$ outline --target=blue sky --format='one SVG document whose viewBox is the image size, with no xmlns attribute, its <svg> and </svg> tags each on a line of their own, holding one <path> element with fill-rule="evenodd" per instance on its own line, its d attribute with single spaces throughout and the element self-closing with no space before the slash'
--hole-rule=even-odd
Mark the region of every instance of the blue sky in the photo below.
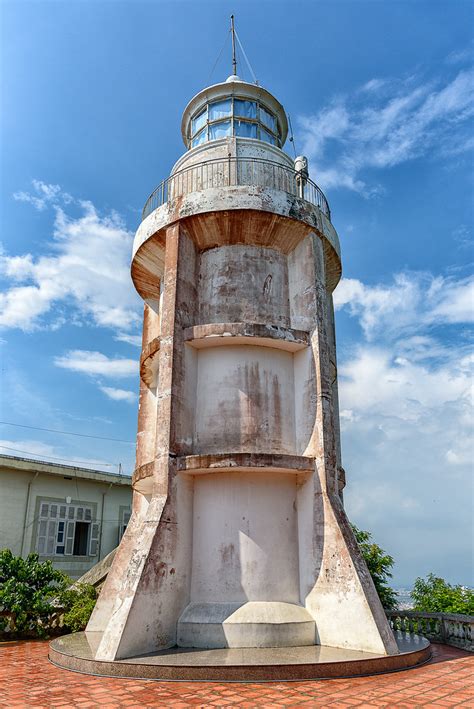
<svg viewBox="0 0 474 709">
<path fill-rule="evenodd" d="M 230 72 L 229 42 L 211 77 L 211 70 L 226 38 L 231 11 L 235 13 L 239 35 L 259 81 L 278 97 L 292 117 L 297 151 L 309 156 L 311 175 L 326 192 L 342 245 L 344 278 L 336 292 L 338 349 L 344 463 L 347 473 L 346 508 L 351 519 L 374 536 L 396 559 L 395 583 L 403 585 L 432 570 L 451 581 L 472 584 L 472 412 L 468 398 L 472 361 L 469 325 L 473 318 L 472 271 L 473 117 L 473 4 L 459 1 L 283 2 L 75 1 L 2 1 L 1 293 L 2 421 L 134 442 L 136 427 L 141 304 L 129 280 L 130 247 L 144 201 L 184 151 L 179 129 L 182 110 L 190 98 L 204 86 L 225 79 Z M 133 470 L 134 446 L 129 443 L 82 438 L 4 425 L 0 426 L 1 452 L 107 464 Z M 244 65 L 238 72 L 252 78 Z"/>
</svg>

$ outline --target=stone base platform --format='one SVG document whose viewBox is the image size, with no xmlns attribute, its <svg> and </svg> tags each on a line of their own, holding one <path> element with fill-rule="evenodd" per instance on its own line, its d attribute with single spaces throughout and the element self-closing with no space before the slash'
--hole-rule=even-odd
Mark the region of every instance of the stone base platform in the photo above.
<svg viewBox="0 0 474 709">
<path fill-rule="evenodd" d="M 324 679 L 361 676 L 395 671 L 418 666 L 428 661 L 432 655 L 429 641 L 419 635 L 396 632 L 395 636 L 400 652 L 392 656 L 379 656 L 374 654 L 324 646 L 311 646 L 284 648 L 255 648 L 203 650 L 187 648 L 174 648 L 118 661 L 108 662 L 94 660 L 95 651 L 100 641 L 101 633 L 74 633 L 57 638 L 50 643 L 49 658 L 52 663 L 59 667 L 82 673 L 106 676 L 167 681 L 203 681 L 256 682 Z"/>
</svg>

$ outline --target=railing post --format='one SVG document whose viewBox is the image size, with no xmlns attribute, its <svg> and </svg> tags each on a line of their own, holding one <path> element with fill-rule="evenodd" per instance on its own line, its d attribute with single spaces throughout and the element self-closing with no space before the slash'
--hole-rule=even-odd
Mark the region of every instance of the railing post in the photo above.
<svg viewBox="0 0 474 709">
<path fill-rule="evenodd" d="M 178 171 L 161 182 L 145 203 L 142 213 L 142 219 L 146 218 L 149 214 L 169 200 L 184 195 L 189 192 L 214 187 L 240 185 L 267 187 L 287 192 L 309 202 L 320 209 L 330 220 L 330 209 L 324 194 L 317 185 L 310 180 L 305 172 L 291 169 L 285 165 L 269 160 L 232 157 L 229 153 L 228 158 L 208 160 Z M 225 173 L 227 168 L 227 177 Z"/>
<path fill-rule="evenodd" d="M 446 643 L 448 639 L 449 635 L 447 624 L 449 621 L 443 616 L 441 616 L 440 621 L 440 629 L 441 641 L 442 643 Z"/>
</svg>

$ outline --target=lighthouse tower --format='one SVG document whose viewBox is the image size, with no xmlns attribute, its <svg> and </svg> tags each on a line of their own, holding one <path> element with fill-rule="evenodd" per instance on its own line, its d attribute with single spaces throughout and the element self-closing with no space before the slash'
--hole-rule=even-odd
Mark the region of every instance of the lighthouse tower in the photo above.
<svg viewBox="0 0 474 709">
<path fill-rule="evenodd" d="M 326 197 L 308 175 L 307 161 L 302 156 L 294 161 L 283 151 L 288 129 L 284 108 L 268 90 L 243 81 L 235 73 L 223 82 L 203 89 L 185 107 L 181 129 L 186 151 L 147 201 L 133 246 L 132 279 L 144 302 L 143 343 L 140 361 L 140 401 L 132 516 L 87 629 L 101 632 L 95 660 L 111 661 L 175 646 L 194 648 L 243 648 L 323 645 L 389 655 L 399 652 L 344 511 L 342 496 L 345 478 L 340 455 L 336 352 L 332 295 L 341 275 L 340 247 Z"/>
</svg>

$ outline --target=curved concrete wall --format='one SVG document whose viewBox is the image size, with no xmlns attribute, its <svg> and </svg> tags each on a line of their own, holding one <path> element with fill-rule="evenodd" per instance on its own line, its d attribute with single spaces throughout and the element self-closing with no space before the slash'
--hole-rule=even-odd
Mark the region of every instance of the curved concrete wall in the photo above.
<svg viewBox="0 0 474 709">
<path fill-rule="evenodd" d="M 199 324 L 223 322 L 255 322 L 289 326 L 289 310 L 287 260 L 284 254 L 270 248 L 242 245 L 216 247 L 203 252 L 200 257 L 199 290 Z"/>
<path fill-rule="evenodd" d="M 187 168 L 200 163 L 212 160 L 221 160 L 231 157 L 244 157 L 262 159 L 278 163 L 294 170 L 294 163 L 290 156 L 281 149 L 259 140 L 253 139 L 234 137 L 227 137 L 221 139 L 205 143 L 184 153 L 175 164 L 172 169 L 170 175 Z"/>
<path fill-rule="evenodd" d="M 194 453 L 249 452 L 264 452 L 280 454 L 293 454 L 295 449 L 294 383 L 293 374 L 293 354 L 282 350 L 258 347 L 230 346 L 205 349 L 198 351 L 198 369 L 195 424 L 196 428 Z"/>
<path fill-rule="evenodd" d="M 256 601 L 282 601 L 300 603 L 299 586 L 296 506 L 296 475 L 288 474 L 225 473 L 196 476 L 194 484 L 193 547 L 191 598 L 193 602 L 214 603 Z"/>
</svg>

